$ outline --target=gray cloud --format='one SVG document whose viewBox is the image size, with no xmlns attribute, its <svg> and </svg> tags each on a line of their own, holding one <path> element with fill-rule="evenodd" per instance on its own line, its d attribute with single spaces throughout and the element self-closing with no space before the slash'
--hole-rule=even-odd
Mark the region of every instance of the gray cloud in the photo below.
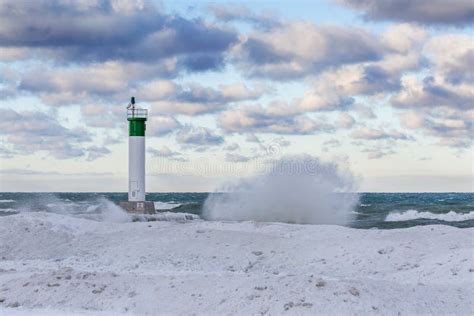
<svg viewBox="0 0 474 316">
<path fill-rule="evenodd" d="M 118 103 L 128 99 L 131 93 L 137 96 L 137 101 L 145 101 L 150 103 L 154 112 L 165 113 L 176 113 L 192 115 L 214 112 L 222 109 L 229 103 L 247 100 L 256 100 L 269 90 L 266 86 L 260 85 L 250 88 L 243 83 L 221 85 L 216 88 L 207 87 L 197 84 L 180 85 L 170 80 L 161 79 L 149 80 L 155 76 L 160 76 L 161 66 L 153 65 L 149 67 L 142 63 L 128 63 L 108 62 L 99 64 L 94 64 L 83 67 L 68 67 L 52 69 L 38 68 L 24 72 L 17 88 L 19 92 L 40 97 L 45 104 L 56 106 L 63 106 L 79 104 L 88 108 L 82 113 L 86 115 L 89 110 L 97 111 L 99 106 L 97 106 L 98 101 L 104 104 L 109 103 Z M 91 126 L 104 124 L 103 121 L 94 122 L 91 116 Z M 119 107 L 113 107 L 109 112 L 115 112 Z M 94 109 L 90 108 L 94 103 Z M 161 65 L 166 69 L 166 65 Z"/>
<path fill-rule="evenodd" d="M 421 23 L 426 24 L 465 26 L 474 23 L 474 2 L 469 0 L 385 0 L 381 1 L 375 0 L 335 0 L 335 2 L 340 3 L 351 8 L 362 12 L 366 19 L 377 20 L 386 20 Z"/>
<path fill-rule="evenodd" d="M 376 147 L 372 148 L 367 148 L 361 151 L 367 153 L 368 159 L 380 159 L 388 155 L 391 155 L 396 153 L 394 150 L 390 149 Z"/>
<path fill-rule="evenodd" d="M 92 140 L 90 134 L 86 131 L 82 129 L 73 129 L 67 128 L 62 125 L 53 117 L 42 112 L 34 111 L 17 112 L 13 110 L 2 110 L 2 120 L 0 123 L 0 134 L 5 136 L 7 141 L 11 146 L 15 154 L 31 154 L 40 151 L 45 151 L 51 153 L 55 158 L 64 159 L 83 156 L 88 152 L 81 145 Z"/>
<path fill-rule="evenodd" d="M 426 135 L 434 137 L 438 140 L 438 145 L 461 148 L 470 148 L 473 144 L 472 139 L 472 135 L 474 115 L 474 110 L 465 111 L 455 109 L 448 107 L 443 108 L 425 109 L 417 109 L 417 111 L 411 111 L 400 114 L 400 120 L 403 126 L 410 129 L 424 132 Z"/>
<path fill-rule="evenodd" d="M 352 137 L 357 139 L 374 140 L 411 140 L 411 137 L 401 132 L 394 130 L 386 130 L 382 128 L 368 128 L 364 127 L 355 131 L 351 134 Z"/>
<path fill-rule="evenodd" d="M 217 19 L 226 22 L 233 22 L 233 21 L 249 23 L 256 26 L 258 28 L 267 29 L 275 26 L 281 23 L 276 15 L 270 12 L 264 12 L 260 14 L 256 13 L 252 11 L 248 8 L 241 5 L 228 4 L 224 5 L 213 5 L 209 7 L 211 11 Z"/>
<path fill-rule="evenodd" d="M 100 147 L 96 146 L 91 146 L 87 148 L 87 152 L 88 154 L 87 159 L 88 161 L 92 161 L 104 156 L 105 156 L 111 153 L 111 152 L 108 148 L 104 146 Z"/>
<path fill-rule="evenodd" d="M 445 78 L 445 81 L 453 85 L 474 84 L 474 60 L 474 37 L 464 34 L 448 34 L 446 35 L 436 36 L 430 40 L 426 46 L 427 55 L 429 55 L 432 66 L 432 73 L 436 74 L 437 76 Z"/>
<path fill-rule="evenodd" d="M 183 157 L 183 155 L 179 152 L 171 150 L 168 146 L 164 146 L 163 147 L 159 149 L 153 148 L 149 148 L 147 151 L 155 157 L 162 158 L 166 158 L 170 160 L 180 161 L 185 162 L 183 161 L 188 161 L 187 159 Z"/>
<path fill-rule="evenodd" d="M 318 132 L 326 132 L 334 130 L 331 125 L 324 123 L 318 122 L 305 115 L 298 114 L 293 107 L 279 104 L 271 104 L 265 108 L 258 106 L 241 106 L 230 109 L 220 114 L 218 121 L 221 128 L 229 132 L 248 133 L 253 133 L 257 132 L 264 133 L 287 134 L 312 134 Z"/>
<path fill-rule="evenodd" d="M 164 136 L 176 131 L 180 129 L 182 125 L 174 117 L 168 116 L 153 116 L 149 118 L 149 122 L 147 124 L 149 131 L 148 135 L 158 137 Z"/>
<path fill-rule="evenodd" d="M 234 32 L 210 24 L 198 19 L 191 20 L 175 15 L 167 15 L 159 11 L 151 1 L 128 2 L 124 1 L 105 0 L 94 2 L 55 0 L 37 1 L 21 0 L 0 2 L 0 17 L 2 24 L 0 31 L 0 46 L 36 49 L 36 52 L 46 58 L 52 58 L 60 61 L 81 63 L 97 61 L 117 60 L 136 61 L 151 63 L 171 57 L 177 57 L 180 65 L 191 71 L 200 71 L 222 67 L 223 53 L 238 39 Z"/>
<path fill-rule="evenodd" d="M 474 91 L 472 90 L 472 86 L 459 86 L 453 85 L 443 80 L 443 78 L 430 76 L 426 77 L 421 81 L 415 76 L 407 76 L 403 78 L 402 89 L 398 94 L 391 98 L 391 104 L 396 107 L 406 108 L 425 107 L 439 107 L 446 106 L 461 109 L 468 110 L 472 108 L 474 97 Z"/>
<path fill-rule="evenodd" d="M 237 143 L 233 143 L 231 144 L 230 144 L 224 148 L 227 151 L 235 151 L 239 149 L 240 149 L 240 145 Z"/>
<path fill-rule="evenodd" d="M 378 41 L 377 37 L 360 28 L 346 28 L 333 25 L 317 26 L 308 22 L 292 22 L 279 25 L 267 30 L 255 31 L 244 38 L 232 51 L 236 59 L 249 76 L 270 78 L 276 80 L 287 80 L 313 74 L 327 68 L 347 64 L 379 60 L 385 54 L 385 47 Z"/>
<path fill-rule="evenodd" d="M 187 125 L 180 129 L 177 134 L 176 137 L 177 142 L 188 145 L 209 146 L 221 145 L 224 141 L 223 137 L 215 133 L 211 129 L 203 127 L 196 127 L 189 125 Z"/>
<path fill-rule="evenodd" d="M 226 161 L 231 162 L 237 163 L 240 162 L 247 162 L 251 160 L 252 158 L 240 154 L 234 153 L 226 153 L 225 158 Z"/>
<path fill-rule="evenodd" d="M 219 86 L 218 89 L 206 87 L 196 84 L 190 85 L 186 87 L 176 86 L 172 93 L 163 100 L 152 102 L 152 109 L 157 112 L 164 113 L 176 113 L 190 115 L 196 115 L 210 113 L 222 110 L 230 103 L 248 100 L 254 100 L 260 98 L 268 89 L 263 86 L 258 86 L 253 89 L 248 88 L 244 83 L 237 83 L 236 84 L 224 85 Z"/>
</svg>

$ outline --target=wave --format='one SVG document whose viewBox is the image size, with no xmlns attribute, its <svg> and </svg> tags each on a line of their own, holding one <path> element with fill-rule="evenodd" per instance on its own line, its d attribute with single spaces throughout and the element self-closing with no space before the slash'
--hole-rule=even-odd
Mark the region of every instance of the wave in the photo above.
<svg viewBox="0 0 474 316">
<path fill-rule="evenodd" d="M 155 201 L 154 204 L 156 210 L 168 210 L 176 208 L 181 206 L 183 204 L 171 202 L 163 202 Z"/>
<path fill-rule="evenodd" d="M 15 200 L 7 199 L 3 199 L 5 200 L 0 200 L 0 203 L 10 203 L 15 202 Z"/>
<path fill-rule="evenodd" d="M 356 186 L 355 178 L 348 170 L 341 168 L 337 163 L 325 163 L 311 156 L 305 155 L 285 157 L 275 162 L 267 173 L 239 180 L 222 187 L 215 193 L 208 196 L 203 207 L 203 218 L 210 220 L 278 222 L 306 224 L 348 224 L 353 217 L 352 211 L 359 201 L 358 195 L 354 193 Z"/>
<path fill-rule="evenodd" d="M 7 209 L 0 209 L 0 213 L 17 213 L 18 211 L 14 209 L 10 208 L 5 208 Z"/>
<path fill-rule="evenodd" d="M 401 213 L 400 212 L 388 214 L 384 221 L 388 222 L 407 221 L 419 219 L 429 219 L 445 221 L 450 222 L 454 222 L 470 220 L 474 220 L 474 211 L 467 213 L 457 213 L 453 211 L 446 213 L 438 213 L 424 212 L 420 212 L 416 210 L 408 210 Z"/>
</svg>

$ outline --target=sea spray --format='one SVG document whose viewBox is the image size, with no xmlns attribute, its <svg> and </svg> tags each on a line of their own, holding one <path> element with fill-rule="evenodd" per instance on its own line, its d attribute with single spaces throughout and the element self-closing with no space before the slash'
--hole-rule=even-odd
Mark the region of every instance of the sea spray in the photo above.
<svg viewBox="0 0 474 316">
<path fill-rule="evenodd" d="M 74 201 L 61 199 L 54 194 L 47 194 L 43 195 L 34 195 L 37 197 L 25 202 L 14 211 L 19 212 L 45 212 L 95 220 L 97 221 L 110 222 L 128 222 L 132 221 L 132 217 L 117 205 L 111 201 L 101 196 L 95 196 L 87 200 L 76 202 Z"/>
<path fill-rule="evenodd" d="M 306 224 L 336 224 L 343 225 L 347 224 L 353 216 L 352 212 L 358 201 L 358 196 L 355 192 L 357 188 L 355 178 L 352 174 L 335 163 L 326 163 L 310 156 L 305 156 L 286 157 L 274 163 L 272 169 L 265 174 L 241 180 L 223 187 L 218 190 L 225 193 L 212 193 L 206 200 L 203 207 L 203 218 L 210 220 L 219 220 L 280 222 Z"/>
</svg>

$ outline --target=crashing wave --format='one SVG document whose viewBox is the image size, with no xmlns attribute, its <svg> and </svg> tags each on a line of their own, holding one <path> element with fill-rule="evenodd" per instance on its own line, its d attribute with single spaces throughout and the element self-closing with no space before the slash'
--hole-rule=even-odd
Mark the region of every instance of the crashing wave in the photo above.
<svg viewBox="0 0 474 316">
<path fill-rule="evenodd" d="M 453 222 L 470 220 L 474 220 L 474 211 L 467 213 L 457 213 L 453 211 L 446 213 L 438 213 L 424 212 L 420 212 L 416 210 L 408 210 L 401 213 L 400 212 L 388 214 L 385 220 L 387 222 L 406 221 L 420 219 L 428 219 L 445 221 L 449 222 Z"/>
</svg>

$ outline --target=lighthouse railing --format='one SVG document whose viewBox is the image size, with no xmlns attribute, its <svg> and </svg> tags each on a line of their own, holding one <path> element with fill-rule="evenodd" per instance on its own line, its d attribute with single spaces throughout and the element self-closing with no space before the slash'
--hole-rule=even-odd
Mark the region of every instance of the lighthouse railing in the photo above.
<svg viewBox="0 0 474 316">
<path fill-rule="evenodd" d="M 127 118 L 142 118 L 146 119 L 147 118 L 148 110 L 146 109 L 141 109 L 133 108 L 127 110 Z"/>
</svg>

